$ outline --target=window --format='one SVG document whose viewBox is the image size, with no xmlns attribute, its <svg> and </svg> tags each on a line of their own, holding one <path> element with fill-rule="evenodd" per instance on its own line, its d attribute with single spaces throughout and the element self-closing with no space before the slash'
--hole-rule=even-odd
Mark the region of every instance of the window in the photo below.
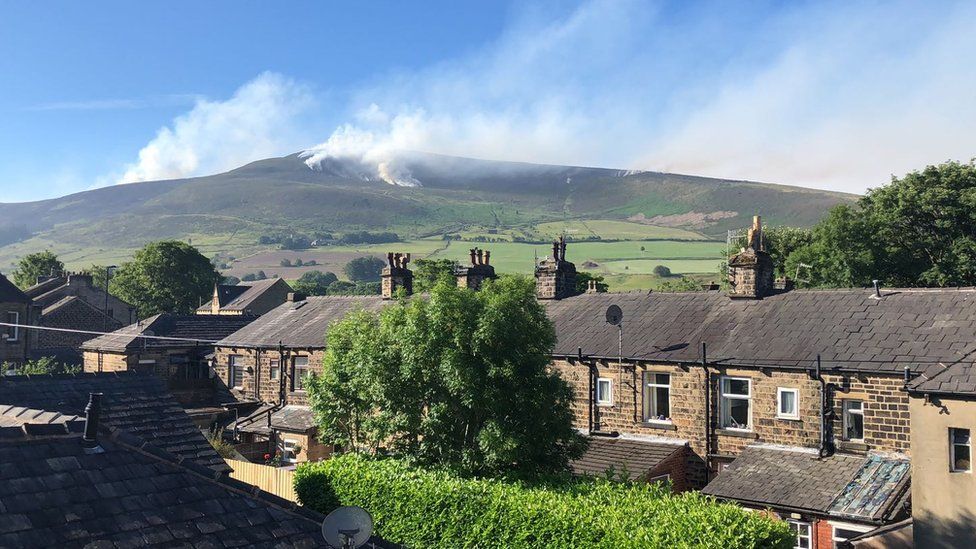
<svg viewBox="0 0 976 549">
<path fill-rule="evenodd" d="M 795 549 L 809 549 L 813 547 L 812 542 L 812 529 L 810 523 L 792 520 L 789 520 L 788 523 L 791 529 L 796 535 L 797 539 Z"/>
<path fill-rule="evenodd" d="M 852 525 L 844 524 L 843 525 L 833 524 L 833 540 L 836 546 L 840 545 L 840 542 L 846 542 L 850 539 L 858 536 L 870 530 L 870 528 L 863 528 Z"/>
<path fill-rule="evenodd" d="M 19 326 L 6 326 L 4 332 L 7 337 L 6 340 L 9 343 L 17 342 L 19 339 Z M 19 312 L 15 311 L 8 311 L 6 317 L 6 322 L 9 324 L 19 324 Z"/>
<path fill-rule="evenodd" d="M 296 391 L 304 391 L 303 382 L 303 378 L 308 372 L 308 356 L 300 356 L 294 358 L 294 385 Z"/>
<path fill-rule="evenodd" d="M 281 451 L 281 461 L 287 463 L 297 463 L 297 455 L 301 450 L 299 443 L 295 440 L 283 439 L 279 447 Z"/>
<path fill-rule="evenodd" d="M 269 375 L 271 380 L 278 380 L 280 375 L 280 363 L 278 359 L 272 359 L 269 363 Z"/>
<path fill-rule="evenodd" d="M 243 388 L 244 372 L 244 368 L 242 363 L 242 357 L 238 355 L 231 355 L 229 358 L 229 380 L 232 388 Z"/>
<path fill-rule="evenodd" d="M 777 417 L 785 419 L 799 420 L 798 404 L 799 398 L 799 390 L 795 388 L 777 388 Z"/>
<path fill-rule="evenodd" d="M 664 474 L 657 476 L 653 477 L 648 480 L 649 483 L 668 483 L 672 480 L 670 474 Z"/>
<path fill-rule="evenodd" d="M 597 391 L 596 400 L 598 405 L 612 405 L 613 401 L 612 388 L 612 380 L 608 378 L 599 378 L 597 381 Z"/>
<path fill-rule="evenodd" d="M 747 378 L 740 378 L 722 377 L 720 381 L 721 421 L 722 428 L 747 430 L 751 428 L 751 380 Z"/>
<path fill-rule="evenodd" d="M 670 422 L 670 374 L 664 373 L 644 372 L 644 417 L 645 421 L 656 422 Z"/>
<path fill-rule="evenodd" d="M 970 429 L 949 428 L 950 448 L 950 470 L 953 472 L 971 472 L 971 452 Z"/>
<path fill-rule="evenodd" d="M 843 418 L 844 440 L 851 441 L 863 441 L 863 402 L 859 400 L 843 400 Z"/>
</svg>

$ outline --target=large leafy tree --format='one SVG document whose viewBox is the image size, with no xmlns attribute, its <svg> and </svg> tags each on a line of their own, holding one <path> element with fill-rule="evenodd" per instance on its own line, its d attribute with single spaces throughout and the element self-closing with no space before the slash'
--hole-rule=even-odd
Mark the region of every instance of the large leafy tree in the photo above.
<svg viewBox="0 0 976 549">
<path fill-rule="evenodd" d="M 64 265 L 53 252 L 46 250 L 45 251 L 32 253 L 25 256 L 19 261 L 16 270 L 13 272 L 14 282 L 17 286 L 23 289 L 27 288 L 37 283 L 38 277 L 43 276 L 59 275 L 63 273 L 65 268 Z"/>
<path fill-rule="evenodd" d="M 413 289 L 417 292 L 425 292 L 430 290 L 439 282 L 443 280 L 454 280 L 454 272 L 458 262 L 448 259 L 418 259 L 415 263 L 413 270 Z"/>
<path fill-rule="evenodd" d="M 893 286 L 928 286 L 937 287 L 976 284 L 976 164 L 949 162 L 910 173 L 901 178 L 893 178 L 890 184 L 870 191 L 853 206 L 838 206 L 813 229 L 811 242 L 796 249 L 786 260 L 787 272 L 802 262 L 811 266 L 809 278 L 815 286 L 867 286 L 873 278 Z"/>
<path fill-rule="evenodd" d="M 553 327 L 535 296 L 534 284 L 529 278 L 507 276 L 487 283 L 478 291 L 460 288 L 447 279 L 434 286 L 426 299 L 418 296 L 397 301 L 379 313 L 357 312 L 329 329 L 323 375 L 308 380 L 307 389 L 320 426 L 320 436 L 328 443 L 363 452 L 392 451 L 425 465 L 444 466 L 472 474 L 490 474 L 514 471 L 529 473 L 566 469 L 569 460 L 582 454 L 586 442 L 572 427 L 571 391 L 565 381 L 547 369 L 555 339 Z"/>
<path fill-rule="evenodd" d="M 191 245 L 178 241 L 157 241 L 149 244 L 135 253 L 134 259 L 120 266 L 109 283 L 113 294 L 137 306 L 140 316 L 144 317 L 163 312 L 190 313 L 212 296 L 213 288 L 222 278 L 207 258 Z"/>
<path fill-rule="evenodd" d="M 349 261 L 344 268 L 344 272 L 349 279 L 354 282 L 374 282 L 380 280 L 381 273 L 387 262 L 375 256 L 365 256 Z"/>
</svg>

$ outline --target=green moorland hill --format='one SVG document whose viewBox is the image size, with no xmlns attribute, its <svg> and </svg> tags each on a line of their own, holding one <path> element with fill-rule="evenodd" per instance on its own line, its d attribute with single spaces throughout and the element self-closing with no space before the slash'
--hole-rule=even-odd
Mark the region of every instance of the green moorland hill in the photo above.
<svg viewBox="0 0 976 549">
<path fill-rule="evenodd" d="M 324 265 L 364 254 L 381 254 L 394 247 L 423 256 L 463 258 L 471 245 L 493 248 L 501 270 L 528 272 L 534 255 L 545 255 L 547 246 L 538 244 L 561 234 L 587 242 L 572 245 L 577 264 L 588 261 L 602 274 L 626 276 L 647 274 L 655 265 L 666 264 L 675 272 L 711 272 L 724 251 L 725 230 L 747 226 L 752 215 L 761 214 L 769 224 L 813 225 L 829 207 L 853 199 L 851 195 L 794 187 L 662 173 L 489 161 L 418 153 L 402 153 L 396 158 L 397 170 L 423 186 L 407 187 L 385 183 L 374 167 L 359 162 L 332 160 L 310 168 L 298 154 L 258 161 L 228 172 L 204 177 L 112 186 L 43 201 L 0 204 L 0 270 L 7 271 L 24 254 L 47 248 L 59 254 L 70 268 L 82 268 L 95 263 L 119 263 L 148 241 L 166 238 L 189 240 L 209 255 L 222 257 L 232 275 L 251 268 L 278 267 L 276 246 L 259 244 L 260 236 L 274 234 L 341 234 L 359 230 L 396 232 L 405 243 L 354 247 L 321 247 L 298 254 Z M 446 233 L 462 240 L 442 241 Z M 297 272 L 281 273 L 286 278 L 297 278 Z"/>
</svg>

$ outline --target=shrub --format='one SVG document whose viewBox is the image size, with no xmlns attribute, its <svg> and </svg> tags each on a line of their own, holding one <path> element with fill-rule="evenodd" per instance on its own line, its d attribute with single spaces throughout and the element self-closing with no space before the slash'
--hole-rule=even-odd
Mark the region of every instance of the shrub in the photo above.
<svg viewBox="0 0 976 549">
<path fill-rule="evenodd" d="M 419 470 L 393 459 L 372 460 L 352 453 L 321 462 L 301 464 L 295 475 L 295 489 L 302 504 L 325 513 L 340 505 L 358 505 L 368 510 L 374 518 L 377 534 L 389 541 L 415 547 L 545 547 L 550 548 L 591 547 L 748 548 L 791 548 L 795 540 L 786 523 L 744 510 L 732 504 L 720 503 L 695 491 L 674 496 L 658 484 L 613 482 L 605 479 L 573 479 L 561 476 L 531 483 L 485 479 L 465 479 L 446 472 Z"/>
<path fill-rule="evenodd" d="M 667 266 L 661 265 L 656 265 L 652 271 L 654 275 L 664 278 L 672 276 L 672 272 Z"/>
</svg>

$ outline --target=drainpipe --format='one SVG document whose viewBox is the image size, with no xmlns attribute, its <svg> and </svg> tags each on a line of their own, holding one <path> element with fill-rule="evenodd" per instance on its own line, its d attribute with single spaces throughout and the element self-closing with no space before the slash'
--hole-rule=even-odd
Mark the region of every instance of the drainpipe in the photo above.
<svg viewBox="0 0 976 549">
<path fill-rule="evenodd" d="M 705 475 L 706 485 L 710 480 L 710 456 L 712 455 L 711 444 L 712 437 L 711 428 L 711 384 L 710 371 L 707 365 L 707 346 L 704 340 L 701 344 L 701 364 L 704 373 L 705 387 L 705 422 L 704 426 L 705 438 L 705 456 L 706 466 Z"/>
<path fill-rule="evenodd" d="M 286 399 L 286 388 L 285 383 L 286 371 L 284 347 L 280 340 L 278 344 L 279 368 L 279 403 L 284 406 Z"/>
<path fill-rule="evenodd" d="M 594 381 L 593 368 L 592 364 L 586 364 L 588 372 L 588 396 L 587 400 L 588 408 L 588 434 L 592 433 L 594 429 L 594 421 L 593 417 L 594 407 Z M 578 346 L 578 361 L 583 364 L 582 348 Z"/>
<path fill-rule="evenodd" d="M 821 370 L 821 356 L 819 353 L 816 358 L 815 374 L 815 378 L 820 384 L 821 388 L 820 392 L 821 402 L 820 434 L 818 448 L 818 458 L 824 458 L 827 454 L 827 429 L 826 424 L 828 419 L 827 400 L 827 384 L 822 375 Z"/>
</svg>

